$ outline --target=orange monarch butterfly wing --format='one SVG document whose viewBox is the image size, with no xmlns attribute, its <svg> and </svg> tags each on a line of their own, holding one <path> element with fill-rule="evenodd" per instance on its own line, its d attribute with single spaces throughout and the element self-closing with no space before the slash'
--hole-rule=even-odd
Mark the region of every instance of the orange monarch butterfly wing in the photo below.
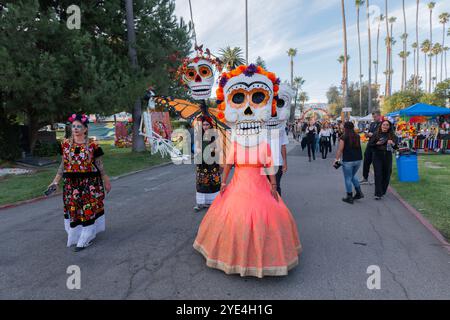
<svg viewBox="0 0 450 320">
<path fill-rule="evenodd" d="M 191 120 L 201 113 L 201 109 L 200 105 L 192 103 L 188 101 L 181 99 L 173 99 L 162 97 L 155 97 L 154 100 L 156 105 L 170 110 L 178 114 L 182 118 L 187 120 Z"/>
</svg>

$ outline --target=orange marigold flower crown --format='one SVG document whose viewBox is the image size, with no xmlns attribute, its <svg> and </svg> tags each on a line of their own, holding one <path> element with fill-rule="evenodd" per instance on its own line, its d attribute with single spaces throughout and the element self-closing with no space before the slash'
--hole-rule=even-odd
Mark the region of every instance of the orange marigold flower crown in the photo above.
<svg viewBox="0 0 450 320">
<path fill-rule="evenodd" d="M 280 79 L 276 77 L 275 73 L 269 72 L 265 70 L 262 67 L 251 64 L 247 66 L 243 65 L 239 66 L 233 70 L 226 72 L 222 73 L 219 79 L 219 86 L 216 91 L 217 105 L 219 110 L 218 117 L 221 121 L 225 118 L 223 111 L 225 110 L 225 103 L 224 88 L 229 79 L 240 75 L 243 73 L 247 76 L 251 76 L 255 73 L 265 75 L 273 82 L 274 97 L 272 101 L 272 115 L 274 115 L 276 111 L 277 100 L 280 82 Z"/>
<path fill-rule="evenodd" d="M 200 59 L 205 60 L 211 63 L 218 71 L 219 72 L 221 72 L 223 68 L 223 64 L 221 60 L 213 55 L 210 51 L 209 49 L 206 49 L 204 53 L 203 49 L 203 45 L 200 46 L 195 46 L 196 54 L 197 55 L 193 58 L 187 58 L 183 59 L 183 63 L 182 64 L 178 69 L 176 74 L 176 78 L 180 80 L 179 81 L 183 83 L 183 76 L 186 72 L 189 64 L 193 62 L 197 63 Z"/>
</svg>

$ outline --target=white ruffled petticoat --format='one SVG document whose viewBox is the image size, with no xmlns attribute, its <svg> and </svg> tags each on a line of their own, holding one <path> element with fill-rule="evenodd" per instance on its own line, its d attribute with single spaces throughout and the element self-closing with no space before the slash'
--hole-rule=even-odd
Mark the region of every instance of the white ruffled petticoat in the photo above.
<svg viewBox="0 0 450 320">
<path fill-rule="evenodd" d="M 74 228 L 70 228 L 70 219 L 64 219 L 64 223 L 65 229 L 68 235 L 67 248 L 75 245 L 78 247 L 84 247 L 88 246 L 91 241 L 94 240 L 97 234 L 105 230 L 105 215 L 100 216 L 102 217 L 97 218 L 94 224 L 87 226 L 83 227 L 82 225 L 79 225 Z"/>
</svg>

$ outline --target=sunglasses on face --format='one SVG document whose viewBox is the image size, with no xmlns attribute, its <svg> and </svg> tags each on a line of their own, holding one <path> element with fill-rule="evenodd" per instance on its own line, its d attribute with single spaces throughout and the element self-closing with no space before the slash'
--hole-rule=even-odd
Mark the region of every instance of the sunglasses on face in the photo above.
<svg viewBox="0 0 450 320">
<path fill-rule="evenodd" d="M 84 127 L 81 125 L 74 125 L 73 123 L 72 128 L 73 129 L 81 129 Z"/>
</svg>

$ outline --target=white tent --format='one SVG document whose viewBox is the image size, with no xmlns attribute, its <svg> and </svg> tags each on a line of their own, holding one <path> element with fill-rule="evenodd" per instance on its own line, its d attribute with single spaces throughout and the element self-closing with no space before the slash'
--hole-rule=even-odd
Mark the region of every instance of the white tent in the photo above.
<svg viewBox="0 0 450 320">
<path fill-rule="evenodd" d="M 373 118 L 371 114 L 368 115 L 359 119 L 359 121 L 366 121 L 370 122 L 373 121 Z"/>
<path fill-rule="evenodd" d="M 349 120 L 353 122 L 355 121 L 357 121 L 355 122 L 360 121 L 359 117 L 350 116 L 349 119 Z M 341 119 L 340 115 L 337 119 L 336 117 L 336 120 L 341 120 Z"/>
</svg>

